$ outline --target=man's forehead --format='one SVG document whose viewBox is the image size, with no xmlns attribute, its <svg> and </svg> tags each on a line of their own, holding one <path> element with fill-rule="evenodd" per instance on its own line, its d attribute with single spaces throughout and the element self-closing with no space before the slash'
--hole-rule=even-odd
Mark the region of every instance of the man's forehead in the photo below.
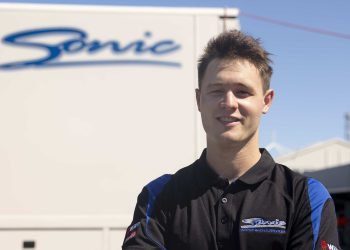
<svg viewBox="0 0 350 250">
<path fill-rule="evenodd" d="M 206 80 L 212 83 L 220 83 L 220 79 L 224 80 L 223 78 L 231 77 L 234 76 L 238 81 L 240 77 L 244 77 L 248 74 L 252 74 L 256 76 L 261 79 L 259 71 L 255 66 L 247 60 L 239 60 L 217 59 L 213 59 L 209 64 L 205 73 L 203 80 Z"/>
<path fill-rule="evenodd" d="M 257 70 L 258 71 L 254 64 L 252 64 L 249 60 L 240 58 L 229 59 L 227 58 L 215 58 L 208 64 L 208 68 L 213 66 L 219 70 L 222 70 L 232 66 L 239 65 L 241 65 L 247 67 L 251 67 Z"/>
<path fill-rule="evenodd" d="M 226 86 L 230 85 L 239 86 L 248 86 L 252 87 L 258 83 L 262 84 L 262 80 L 258 69 L 252 63 L 245 59 L 228 59 L 214 58 L 209 64 L 204 75 L 202 84 L 202 88 L 212 88 L 219 87 L 224 85 Z"/>
</svg>

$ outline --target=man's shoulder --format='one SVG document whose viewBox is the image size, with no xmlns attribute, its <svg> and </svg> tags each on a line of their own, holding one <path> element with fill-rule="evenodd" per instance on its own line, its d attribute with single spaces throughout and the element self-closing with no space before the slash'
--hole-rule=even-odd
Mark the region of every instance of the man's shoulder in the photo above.
<svg viewBox="0 0 350 250">
<path fill-rule="evenodd" d="M 276 163 L 275 169 L 271 179 L 279 186 L 283 188 L 286 194 L 287 194 L 296 202 L 300 201 L 300 199 L 308 198 L 309 202 L 313 202 L 316 198 L 319 199 L 326 200 L 330 198 L 329 193 L 324 185 L 319 181 L 315 179 L 294 171 L 284 165 Z"/>
<path fill-rule="evenodd" d="M 269 179 L 283 195 L 290 200 L 296 201 L 306 195 L 307 189 L 308 178 L 300 173 L 296 172 L 292 170 L 288 167 L 284 165 L 276 163 L 274 168 L 271 174 Z"/>
<path fill-rule="evenodd" d="M 173 174 L 165 174 L 155 179 L 148 183 L 145 187 L 149 193 L 150 192 L 154 193 L 157 195 L 161 192 L 170 192 L 175 190 L 179 191 L 179 189 L 185 189 L 189 187 L 189 185 L 193 184 L 195 173 L 196 162 L 193 163 L 183 168 L 182 168 L 175 173 Z"/>
<path fill-rule="evenodd" d="M 303 183 L 309 187 L 313 188 L 316 187 L 320 189 L 321 190 L 326 190 L 326 189 L 322 183 L 318 180 L 311 177 L 306 176 L 301 173 L 295 171 L 284 165 L 277 163 L 276 164 L 275 170 L 277 173 L 278 177 L 284 176 L 284 178 L 283 178 L 286 182 L 296 184 Z"/>
<path fill-rule="evenodd" d="M 303 182 L 307 181 L 307 177 L 300 173 L 293 170 L 287 166 L 284 165 L 279 163 L 277 163 L 275 164 L 275 168 L 274 170 L 276 175 L 278 175 L 278 177 L 284 176 L 285 181 L 290 182 L 297 182 L 301 181 Z"/>
</svg>

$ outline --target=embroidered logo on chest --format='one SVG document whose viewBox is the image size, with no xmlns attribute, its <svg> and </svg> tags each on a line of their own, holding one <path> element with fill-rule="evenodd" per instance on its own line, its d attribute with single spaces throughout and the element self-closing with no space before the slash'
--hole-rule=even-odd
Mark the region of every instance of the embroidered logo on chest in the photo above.
<svg viewBox="0 0 350 250">
<path fill-rule="evenodd" d="M 269 220 L 261 218 L 248 218 L 242 220 L 242 224 L 240 227 L 240 231 L 243 232 L 251 232 L 272 233 L 277 233 L 284 234 L 286 231 L 286 222 L 282 220 L 277 219 L 271 220 Z"/>
</svg>

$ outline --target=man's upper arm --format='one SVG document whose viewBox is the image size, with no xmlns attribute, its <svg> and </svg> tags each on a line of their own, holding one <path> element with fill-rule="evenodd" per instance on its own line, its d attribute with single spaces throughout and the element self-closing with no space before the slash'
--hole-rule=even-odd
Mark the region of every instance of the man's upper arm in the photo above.
<svg viewBox="0 0 350 250">
<path fill-rule="evenodd" d="M 336 216 L 333 201 L 327 190 L 319 181 L 309 178 L 307 184 L 306 198 L 305 195 L 300 202 L 301 206 L 298 212 L 297 217 L 293 226 L 289 242 L 288 243 L 288 249 L 314 249 L 318 250 L 335 249 L 333 250 L 340 249 L 338 237 Z"/>
<path fill-rule="evenodd" d="M 323 208 L 320 225 L 319 235 L 317 240 L 315 249 L 321 249 L 319 250 L 328 249 L 336 250 L 338 249 L 340 250 L 338 235 L 337 228 L 337 220 L 333 201 L 332 199 L 328 199 Z"/>
<path fill-rule="evenodd" d="M 132 224 L 127 228 L 122 249 L 165 249 L 166 216 L 159 203 L 158 198 L 164 187 L 171 177 L 170 175 L 164 175 L 153 181 L 144 187 L 138 198 L 134 214 Z"/>
</svg>

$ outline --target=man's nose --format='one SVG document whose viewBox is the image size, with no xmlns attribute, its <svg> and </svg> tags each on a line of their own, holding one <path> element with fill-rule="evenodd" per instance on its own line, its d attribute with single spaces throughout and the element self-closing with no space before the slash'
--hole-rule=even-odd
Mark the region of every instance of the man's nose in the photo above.
<svg viewBox="0 0 350 250">
<path fill-rule="evenodd" d="M 238 102 L 236 97 L 232 91 L 227 91 L 229 92 L 226 92 L 221 103 L 220 104 L 221 107 L 224 108 L 228 109 L 232 108 L 234 109 L 238 108 Z"/>
</svg>

